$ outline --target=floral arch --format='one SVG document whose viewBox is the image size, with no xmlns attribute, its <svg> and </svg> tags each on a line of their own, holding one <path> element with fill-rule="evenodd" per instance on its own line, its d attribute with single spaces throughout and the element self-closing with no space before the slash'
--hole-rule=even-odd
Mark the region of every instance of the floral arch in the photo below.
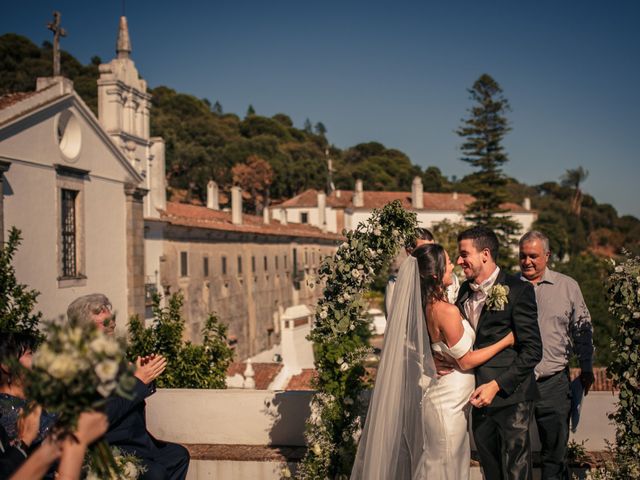
<svg viewBox="0 0 640 480">
<path fill-rule="evenodd" d="M 309 448 L 298 469 L 297 478 L 304 480 L 332 478 L 349 478 L 361 430 L 360 420 L 366 406 L 360 394 L 366 387 L 364 360 L 371 350 L 364 340 L 368 323 L 365 318 L 366 301 L 364 297 L 374 278 L 384 265 L 394 258 L 405 243 L 415 238 L 417 224 L 416 215 L 403 209 L 399 201 L 393 201 L 380 210 L 374 210 L 368 221 L 359 224 L 355 230 L 345 233 L 346 239 L 338 249 L 335 255 L 326 259 L 319 270 L 319 280 L 324 286 L 323 296 L 318 302 L 313 330 L 310 335 L 313 344 L 317 374 L 315 385 L 316 391 L 311 403 L 311 415 L 307 425 L 306 438 Z"/>
</svg>

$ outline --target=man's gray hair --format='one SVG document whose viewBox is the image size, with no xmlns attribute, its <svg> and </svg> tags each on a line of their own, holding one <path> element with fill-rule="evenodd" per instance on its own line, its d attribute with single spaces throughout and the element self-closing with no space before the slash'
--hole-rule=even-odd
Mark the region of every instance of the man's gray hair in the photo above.
<svg viewBox="0 0 640 480">
<path fill-rule="evenodd" d="M 94 294 L 85 295 L 76 299 L 68 306 L 67 313 L 67 317 L 70 319 L 74 318 L 82 322 L 93 322 L 92 315 L 97 315 L 106 307 L 111 309 L 111 304 L 108 298 L 103 294 L 96 293 Z"/>
<path fill-rule="evenodd" d="M 523 235 L 519 241 L 519 246 L 522 247 L 524 243 L 536 240 L 541 241 L 543 249 L 545 253 L 550 253 L 549 241 L 548 237 L 543 233 L 537 230 L 531 230 Z"/>
</svg>

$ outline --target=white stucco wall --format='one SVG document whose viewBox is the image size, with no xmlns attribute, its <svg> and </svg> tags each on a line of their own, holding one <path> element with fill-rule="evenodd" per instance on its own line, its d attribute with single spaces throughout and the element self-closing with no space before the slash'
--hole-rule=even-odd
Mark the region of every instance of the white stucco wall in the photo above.
<svg viewBox="0 0 640 480">
<path fill-rule="evenodd" d="M 41 292 L 37 305 L 46 318 L 55 318 L 66 312 L 67 305 L 78 296 L 102 291 L 109 297 L 120 319 L 118 330 L 124 330 L 127 310 L 127 286 L 125 200 L 124 185 L 129 174 L 114 154 L 112 148 L 95 130 L 95 125 L 85 119 L 89 112 L 78 110 L 70 96 L 32 115 L 25 115 L 23 120 L 0 130 L 0 158 L 11 163 L 4 180 L 4 222 L 5 232 L 13 225 L 22 231 L 23 240 L 15 259 L 16 272 L 18 280 Z M 84 236 L 84 267 L 80 273 L 88 276 L 81 286 L 60 287 L 58 280 L 58 251 L 60 192 L 54 164 L 90 171 L 88 178 L 82 181 L 83 208 L 79 211 L 79 234 Z M 81 145 L 79 153 L 75 158 L 67 158 L 60 150 L 56 133 L 59 112 L 70 110 L 81 128 Z"/>
</svg>

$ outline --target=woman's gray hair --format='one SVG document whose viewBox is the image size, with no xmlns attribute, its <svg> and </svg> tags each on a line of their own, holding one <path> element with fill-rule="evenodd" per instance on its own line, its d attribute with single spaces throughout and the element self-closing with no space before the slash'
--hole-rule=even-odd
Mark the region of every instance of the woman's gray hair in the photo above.
<svg viewBox="0 0 640 480">
<path fill-rule="evenodd" d="M 541 242 L 545 253 L 550 253 L 549 241 L 548 237 L 543 233 L 537 230 L 531 230 L 523 235 L 519 241 L 519 246 L 522 247 L 524 243 L 532 241 L 537 240 Z"/>
<path fill-rule="evenodd" d="M 111 309 L 112 306 L 108 298 L 103 294 L 96 293 L 94 294 L 85 295 L 76 299 L 68 306 L 67 313 L 67 317 L 70 319 L 74 318 L 82 322 L 93 322 L 92 315 L 98 315 L 105 307 Z"/>
</svg>

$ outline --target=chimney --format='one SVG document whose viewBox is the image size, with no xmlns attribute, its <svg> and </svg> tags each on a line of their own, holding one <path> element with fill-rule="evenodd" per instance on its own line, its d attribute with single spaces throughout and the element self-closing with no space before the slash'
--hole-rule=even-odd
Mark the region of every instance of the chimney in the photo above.
<svg viewBox="0 0 640 480">
<path fill-rule="evenodd" d="M 235 186 L 231 188 L 231 199 L 232 207 L 231 205 L 232 213 L 232 223 L 236 225 L 242 225 L 242 188 Z"/>
<path fill-rule="evenodd" d="M 458 198 L 458 193 L 454 191 L 453 194 L 453 200 L 457 200 Z"/>
<path fill-rule="evenodd" d="M 323 192 L 318 192 L 317 196 L 318 216 L 318 220 L 319 226 L 325 233 L 327 229 L 326 220 L 326 194 Z"/>
<path fill-rule="evenodd" d="M 421 177 L 415 176 L 412 185 L 412 207 L 415 209 L 424 209 L 423 185 Z"/>
<path fill-rule="evenodd" d="M 207 208 L 215 210 L 219 210 L 219 191 L 217 183 L 212 180 L 210 180 L 207 185 Z"/>
<path fill-rule="evenodd" d="M 363 207 L 364 205 L 363 192 L 363 183 L 361 179 L 357 179 L 355 185 L 355 192 L 353 198 L 353 206 L 356 207 Z"/>
<path fill-rule="evenodd" d="M 286 225 L 288 224 L 287 219 L 287 211 L 285 208 L 281 208 L 280 211 L 280 221 L 281 225 Z"/>
<path fill-rule="evenodd" d="M 522 205 L 525 210 L 531 210 L 531 202 L 529 197 L 525 197 Z"/>
<path fill-rule="evenodd" d="M 270 223 L 270 212 L 269 207 L 265 206 L 263 209 L 263 222 L 265 225 Z"/>
</svg>

